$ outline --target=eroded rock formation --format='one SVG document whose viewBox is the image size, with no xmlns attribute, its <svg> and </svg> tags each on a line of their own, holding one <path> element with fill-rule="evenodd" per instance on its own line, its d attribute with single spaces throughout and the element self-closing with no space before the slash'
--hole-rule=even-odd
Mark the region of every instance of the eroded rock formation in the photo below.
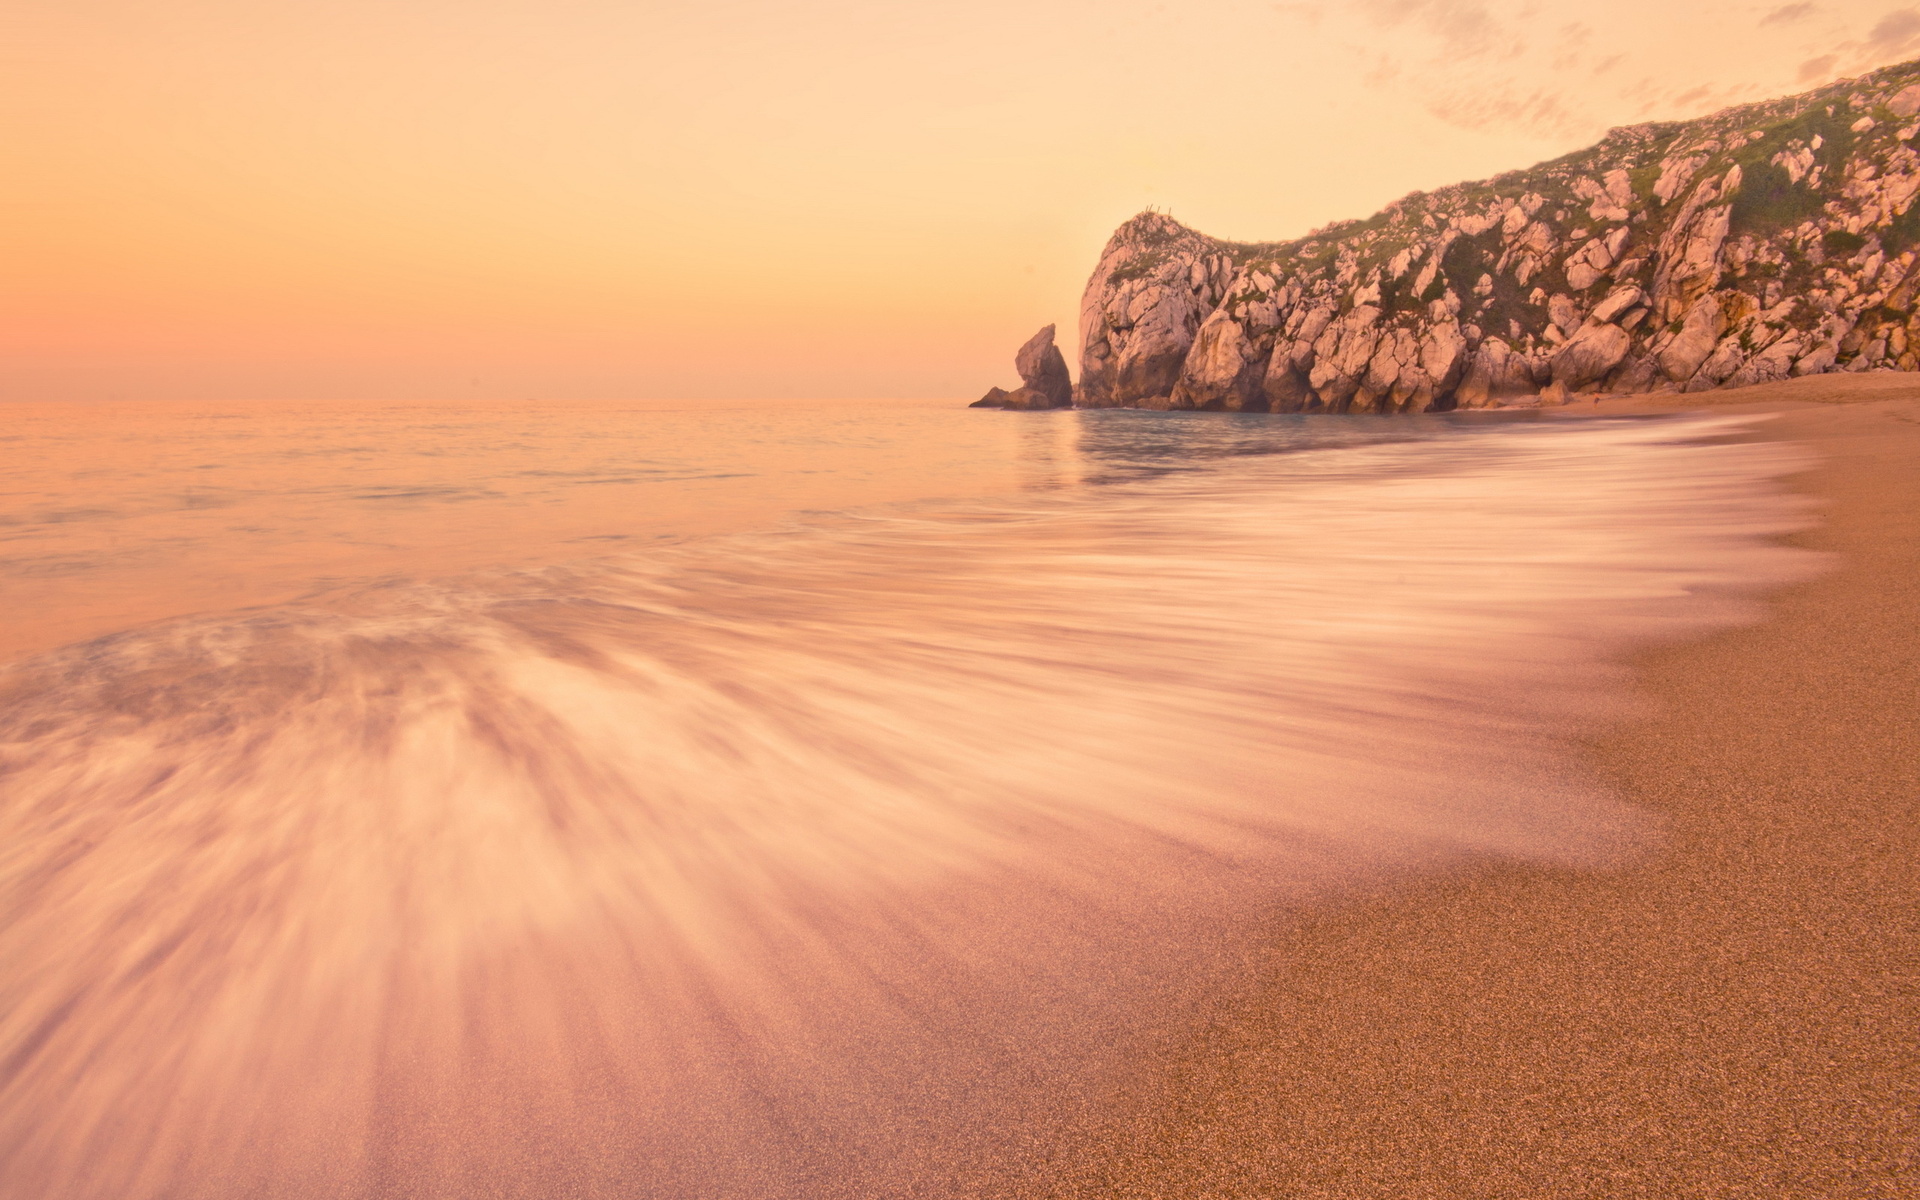
<svg viewBox="0 0 1920 1200">
<path fill-rule="evenodd" d="M 1049 325 L 1040 330 L 1021 347 L 1015 357 L 1016 368 L 1024 385 L 1010 392 L 996 386 L 969 407 L 1033 410 L 1069 407 L 1073 404 L 1074 392 L 1065 358 L 1055 343 L 1055 326 Z"/>
<path fill-rule="evenodd" d="M 1523 171 L 1406 197 L 1368 220 L 1335 225 L 1290 242 L 1251 244 L 1215 240 L 1152 211 L 1129 220 L 1112 237 L 1083 296 L 1080 405 L 1251 411 L 1409 412 L 1562 400 L 1576 393 L 1711 389 L 1834 370 L 1920 369 L 1920 268 L 1920 63 L 1905 64 L 1796 97 L 1730 109 L 1699 120 L 1614 129 L 1596 146 Z"/>
<path fill-rule="evenodd" d="M 1064 356 L 1055 343 L 1055 327 L 1050 324 L 1039 331 L 1020 348 L 1016 355 L 1016 368 L 1026 388 L 1038 393 L 1045 398 L 1047 407 L 1067 407 L 1073 404 L 1073 387 Z"/>
</svg>

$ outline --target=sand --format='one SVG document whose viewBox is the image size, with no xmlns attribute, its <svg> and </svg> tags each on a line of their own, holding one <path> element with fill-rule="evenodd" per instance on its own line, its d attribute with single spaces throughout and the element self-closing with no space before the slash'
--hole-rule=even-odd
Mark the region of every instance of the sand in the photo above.
<svg viewBox="0 0 1920 1200">
<path fill-rule="evenodd" d="M 1920 382 L 1883 375 L 1818 378 L 1709 396 L 1603 401 L 1588 412 L 1726 406 L 1780 411 L 1761 436 L 1811 442 L 1825 462 L 1793 483 L 1824 503 L 1824 524 L 1796 540 L 1837 555 L 1832 572 L 1769 597 L 1764 622 L 1643 654 L 1634 662 L 1645 716 L 1594 733 L 1582 750 L 1588 766 L 1668 824 L 1664 843 L 1627 867 L 1603 875 L 1501 865 L 1468 870 L 1388 895 L 1355 899 L 1276 929 L 1256 962 L 1257 998 L 1224 1014 L 1118 1102 L 1119 1112 L 1033 1194 L 1114 1197 L 1907 1197 L 1920 1195 Z"/>
</svg>

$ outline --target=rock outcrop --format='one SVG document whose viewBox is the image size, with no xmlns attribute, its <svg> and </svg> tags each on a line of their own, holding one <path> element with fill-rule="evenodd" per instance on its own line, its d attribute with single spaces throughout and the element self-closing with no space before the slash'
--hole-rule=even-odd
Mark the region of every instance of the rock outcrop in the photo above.
<svg viewBox="0 0 1920 1200">
<path fill-rule="evenodd" d="M 1050 324 L 1039 331 L 1016 352 L 1016 368 L 1026 388 L 1038 393 L 1046 399 L 1046 407 L 1067 407 L 1073 404 L 1073 386 L 1065 359 L 1055 342 L 1055 326 Z"/>
<path fill-rule="evenodd" d="M 1598 145 L 1524 171 L 1408 196 L 1367 220 L 1337 224 L 1291 242 L 1248 244 L 1209 238 L 1160 213 L 1141 213 L 1114 233 L 1082 298 L 1080 405 L 1243 411 L 1411 412 L 1559 401 L 1581 393 L 1712 389 L 1835 370 L 1920 369 L 1920 268 L 1920 63 L 1908 63 L 1788 99 L 1732 108 L 1699 120 L 1614 129 Z M 1052 397 L 1053 375 L 1028 375 L 1029 352 L 1052 343 L 1050 328 L 1020 351 L 1028 387 Z"/>
<path fill-rule="evenodd" d="M 1021 347 L 1015 357 L 1016 368 L 1024 385 L 1010 392 L 996 386 L 969 407 L 1021 410 L 1038 410 L 1069 407 L 1073 404 L 1074 391 L 1065 358 L 1055 343 L 1055 326 L 1049 325 L 1040 330 Z"/>
</svg>

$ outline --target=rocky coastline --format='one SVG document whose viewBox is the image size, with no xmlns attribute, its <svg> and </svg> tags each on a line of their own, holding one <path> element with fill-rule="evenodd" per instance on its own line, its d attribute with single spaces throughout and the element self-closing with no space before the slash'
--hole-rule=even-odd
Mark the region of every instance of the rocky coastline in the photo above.
<svg viewBox="0 0 1920 1200">
<path fill-rule="evenodd" d="M 1288 242 L 1240 243 L 1208 237 L 1159 212 L 1140 213 L 1114 233 L 1088 283 L 1081 306 L 1080 380 L 1071 386 L 1050 325 L 1019 350 L 1020 390 L 991 392 L 976 406 L 1009 408 L 1110 407 L 1259 412 L 1410 412 L 1563 403 L 1579 395 L 1714 390 L 1830 371 L 1920 370 L 1920 268 L 1920 61 L 1791 97 L 1728 109 L 1698 120 L 1617 128 L 1596 145 L 1529 169 L 1405 197 L 1366 220 L 1341 223 Z"/>
</svg>

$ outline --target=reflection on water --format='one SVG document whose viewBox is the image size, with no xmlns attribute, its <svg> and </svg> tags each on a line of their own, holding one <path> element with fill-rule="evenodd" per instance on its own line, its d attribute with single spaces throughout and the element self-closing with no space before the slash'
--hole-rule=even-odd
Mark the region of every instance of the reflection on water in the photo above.
<svg viewBox="0 0 1920 1200">
<path fill-rule="evenodd" d="M 8 404 L 0 445 L 0 554 L 0 659 L 171 617 L 279 602 L 374 580 L 548 563 L 690 536 L 770 527 L 804 514 L 910 501 L 1004 496 L 1199 468 L 1224 458 L 1445 434 L 1456 427 L 1441 419 L 1379 420 L 1106 411 L 1006 414 L 924 403 L 676 405 L 670 404 L 170 403 Z"/>
<path fill-rule="evenodd" d="M 924 404 L 349 403 L 170 403 L 0 405 L 0 599 L 11 619 L 0 626 L 0 659 L 170 616 L 282 601 L 371 579 L 560 561 L 628 544 L 773 525 L 798 512 L 930 498 L 1016 493 L 1026 480 L 1019 448 L 1032 429 L 974 412 Z"/>
<path fill-rule="evenodd" d="M 1648 830 L 1565 768 L 1555 739 L 1616 701 L 1608 657 L 1625 644 L 1734 618 L 1739 591 L 1804 570 L 1803 557 L 1768 540 L 1800 519 L 1773 481 L 1796 463 L 1783 447 L 1713 441 L 1729 422 L 1596 422 L 1547 428 L 1094 414 L 986 414 L 1014 469 L 975 499 L 864 509 L 632 554 L 445 582 L 393 582 L 237 616 L 158 625 L 18 662 L 0 673 L 0 1176 L 23 1198 L 447 1196 L 989 1196 L 1047 1161 L 1075 1117 L 1207 1009 L 1250 929 L 1280 907 L 1415 866 L 1485 853 L 1581 865 L 1629 852 Z"/>
</svg>

